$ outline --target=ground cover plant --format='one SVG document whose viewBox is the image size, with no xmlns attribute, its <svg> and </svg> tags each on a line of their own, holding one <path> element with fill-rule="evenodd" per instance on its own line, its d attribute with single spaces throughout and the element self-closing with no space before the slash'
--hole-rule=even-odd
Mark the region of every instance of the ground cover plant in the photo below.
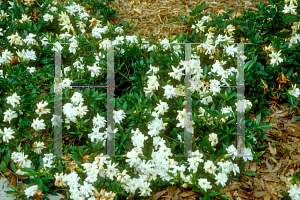
<svg viewBox="0 0 300 200">
<path fill-rule="evenodd" d="M 0 87 L 0 127 L 1 141 L 0 145 L 2 173 L 11 173 L 15 177 L 29 184 L 24 193 L 12 183 L 10 193 L 17 193 L 17 198 L 34 199 L 47 198 L 47 194 L 54 194 L 61 188 L 67 189 L 67 198 L 72 199 L 124 199 L 130 197 L 144 199 L 151 197 L 152 191 L 158 191 L 167 186 L 178 186 L 196 191 L 206 200 L 216 196 L 225 199 L 229 197 L 220 193 L 220 189 L 235 177 L 240 178 L 242 174 L 256 176 L 250 172 L 242 172 L 246 161 L 250 158 L 260 163 L 259 158 L 264 152 L 260 150 L 266 131 L 271 126 L 261 122 L 267 112 L 266 106 L 271 100 L 293 105 L 295 110 L 299 109 L 299 56 L 300 26 L 298 1 L 270 1 L 272 6 L 267 7 L 260 3 L 257 13 L 245 12 L 241 16 L 229 17 L 233 10 L 228 9 L 216 16 L 201 14 L 204 4 L 191 9 L 190 17 L 180 16 L 182 20 L 190 26 L 190 33 L 154 42 L 152 37 L 146 39 L 126 34 L 133 26 L 123 21 L 119 24 L 112 24 L 108 22 L 117 15 L 108 5 L 108 1 L 15 1 L 1 2 L 0 9 L 1 72 Z M 116 100 L 114 113 L 115 127 L 115 143 L 116 155 L 124 155 L 124 157 L 104 158 L 99 155 L 106 155 L 106 99 L 106 89 L 73 88 L 69 85 L 106 85 L 107 57 L 107 45 L 111 42 L 115 45 Z M 62 45 L 62 104 L 63 136 L 64 140 L 63 153 L 70 157 L 46 157 L 53 154 L 54 120 L 54 46 L 49 43 L 67 43 Z M 236 85 L 237 72 L 236 65 L 237 48 L 228 42 L 252 41 L 253 45 L 245 45 L 245 104 L 237 101 L 236 88 L 222 88 L 213 86 Z M 192 155 L 200 156 L 187 158 L 173 156 L 184 153 L 184 134 L 185 116 L 190 114 L 185 112 L 185 78 L 186 70 L 191 71 L 192 106 L 193 110 L 188 128 L 192 131 Z M 245 117 L 245 157 L 237 157 L 236 140 L 236 112 L 256 113 L 258 117 L 254 120 Z M 292 199 L 297 199 L 299 194 L 297 187 L 299 174 L 294 174 L 291 189 L 287 192 Z M 192 46 L 191 61 L 185 61 L 185 46 L 176 43 L 202 42 Z"/>
</svg>

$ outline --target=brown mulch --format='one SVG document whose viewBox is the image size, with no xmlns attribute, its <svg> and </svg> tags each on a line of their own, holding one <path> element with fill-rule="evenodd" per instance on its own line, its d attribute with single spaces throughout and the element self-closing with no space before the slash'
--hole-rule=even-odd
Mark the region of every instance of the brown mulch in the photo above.
<svg viewBox="0 0 300 200">
<path fill-rule="evenodd" d="M 222 9 L 224 10 L 228 7 L 234 11 L 233 15 L 237 13 L 242 13 L 243 9 L 248 10 L 249 7 L 252 12 L 258 9 L 255 8 L 255 4 L 259 4 L 260 1 L 256 1 L 232 0 L 212 0 L 208 1 L 200 0 L 163 0 L 117 0 L 116 3 L 122 3 L 122 5 L 118 5 L 112 9 L 119 12 L 117 13 L 121 13 L 113 23 L 117 23 L 123 20 L 126 22 L 130 22 L 131 24 L 136 23 L 135 29 L 131 31 L 128 35 L 136 35 L 139 31 L 141 38 L 150 38 L 153 31 L 154 40 L 162 39 L 166 38 L 171 39 L 175 35 L 179 35 L 181 31 L 186 32 L 189 28 L 181 22 L 173 22 L 170 24 L 166 23 L 173 18 L 169 17 L 171 16 L 175 18 L 180 15 L 188 16 L 191 11 L 189 8 L 193 8 L 197 5 L 199 5 L 203 2 L 205 2 L 206 9 L 202 11 L 203 15 L 205 13 L 217 15 L 218 11 Z M 263 0 L 263 2 L 269 4 L 268 0 Z M 110 1 L 109 6 L 113 5 Z"/>
</svg>

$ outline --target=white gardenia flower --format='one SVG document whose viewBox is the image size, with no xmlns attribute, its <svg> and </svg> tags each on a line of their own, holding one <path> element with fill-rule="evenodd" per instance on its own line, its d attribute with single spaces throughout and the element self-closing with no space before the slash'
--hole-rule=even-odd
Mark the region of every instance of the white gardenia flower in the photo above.
<svg viewBox="0 0 300 200">
<path fill-rule="evenodd" d="M 13 55 L 13 53 L 12 53 L 6 49 L 3 53 L 2 51 L 2 57 L 0 57 L 0 64 L 5 63 L 5 64 L 9 64 L 12 59 Z"/>
<path fill-rule="evenodd" d="M 35 111 L 39 116 L 40 118 L 42 114 L 45 114 L 50 113 L 50 109 L 48 109 L 44 108 L 48 105 L 48 102 L 43 102 L 43 100 L 37 104 L 37 109 Z"/>
<path fill-rule="evenodd" d="M 228 161 L 224 162 L 220 162 L 216 163 L 222 168 L 222 173 L 227 174 L 229 174 L 231 172 L 233 163 L 231 161 Z"/>
<path fill-rule="evenodd" d="M 37 142 L 35 141 L 33 145 L 33 147 L 36 147 L 32 149 L 34 150 L 33 151 L 37 154 L 41 154 L 43 149 L 47 147 L 45 146 L 44 142 Z"/>
<path fill-rule="evenodd" d="M 218 139 L 217 134 L 213 133 L 212 132 L 209 136 L 209 141 L 211 142 L 211 146 L 215 146 L 218 142 Z"/>
<path fill-rule="evenodd" d="M 71 98 L 71 102 L 75 105 L 78 105 L 79 103 L 84 101 L 84 100 L 81 93 L 75 92 Z"/>
<path fill-rule="evenodd" d="M 204 165 L 204 169 L 206 173 L 215 174 L 215 172 L 217 169 L 217 168 L 212 161 L 209 160 L 205 162 Z"/>
<path fill-rule="evenodd" d="M 228 46 L 226 49 L 226 53 L 232 56 L 233 58 L 234 56 L 234 52 L 237 53 L 237 48 L 234 48 L 234 45 L 230 45 L 232 46 Z"/>
<path fill-rule="evenodd" d="M 32 124 L 31 127 L 35 129 L 37 131 L 45 129 L 46 124 L 44 123 L 44 119 L 39 120 L 39 118 L 35 119 L 34 119 Z"/>
<path fill-rule="evenodd" d="M 76 53 L 76 49 L 78 46 L 78 42 L 72 42 L 69 46 L 69 52 L 75 54 Z"/>
<path fill-rule="evenodd" d="M 154 110 L 158 111 L 159 113 L 163 115 L 169 108 L 168 104 L 165 102 L 161 102 L 163 101 L 159 100 L 160 102 L 160 104 L 158 104 L 157 108 L 156 106 Z"/>
<path fill-rule="evenodd" d="M 12 35 L 7 37 L 9 40 L 11 46 L 14 44 L 19 45 L 23 45 L 22 40 L 22 39 L 18 34 L 18 33 L 17 31 L 15 35 Z"/>
<path fill-rule="evenodd" d="M 300 43 L 300 34 L 295 34 L 295 35 L 291 37 L 290 42 L 288 48 L 289 48 L 293 47 L 291 46 L 298 43 L 299 41 Z"/>
<path fill-rule="evenodd" d="M 161 87 L 165 89 L 164 97 L 165 95 L 167 99 L 171 98 L 175 96 L 176 96 L 175 88 L 171 85 L 167 85 L 163 87 Z"/>
<path fill-rule="evenodd" d="M 76 115 L 80 117 L 80 119 L 86 115 L 88 111 L 88 110 L 87 106 L 83 106 L 83 104 L 82 106 L 83 102 L 80 102 L 78 106 L 74 108 L 75 114 L 76 112 Z"/>
<path fill-rule="evenodd" d="M 35 72 L 36 70 L 36 68 L 34 67 L 30 67 L 29 70 L 30 75 L 31 74 Z"/>
<path fill-rule="evenodd" d="M 215 179 L 217 180 L 216 184 L 218 185 L 220 183 L 224 188 L 228 179 L 227 175 L 223 173 L 218 173 Z"/>
<path fill-rule="evenodd" d="M 96 189 L 90 184 L 85 181 L 84 180 L 84 185 L 80 187 L 80 189 L 81 193 L 85 195 L 85 197 L 88 197 L 94 193 L 94 192 L 92 191 Z"/>
<path fill-rule="evenodd" d="M 237 155 L 237 149 L 233 146 L 235 145 L 232 145 L 230 146 L 226 149 L 229 155 L 234 157 L 232 158 L 234 159 Z"/>
<path fill-rule="evenodd" d="M 115 30 L 117 32 L 120 34 L 124 33 L 123 32 L 123 28 L 121 27 L 116 27 Z"/>
<path fill-rule="evenodd" d="M 201 100 L 201 103 L 205 104 L 206 105 L 207 105 L 212 102 L 213 102 L 212 98 L 213 97 L 209 96 L 204 98 Z"/>
<path fill-rule="evenodd" d="M 53 22 L 53 15 L 51 15 L 47 13 L 43 16 L 44 20 L 45 21 L 49 21 Z"/>
<path fill-rule="evenodd" d="M 10 124 L 12 119 L 17 117 L 18 116 L 16 112 L 17 111 L 14 111 L 9 108 L 5 113 L 4 111 L 4 116 L 5 114 L 4 118 L 4 122 L 9 122 Z"/>
<path fill-rule="evenodd" d="M 117 182 L 126 183 L 130 178 L 130 176 L 126 174 L 127 172 L 125 168 L 122 172 L 123 173 L 119 173 L 117 177 Z"/>
<path fill-rule="evenodd" d="M 107 163 L 107 169 L 105 169 L 105 171 L 108 177 L 112 180 L 113 180 L 114 176 L 116 176 L 119 171 L 119 170 L 115 167 L 119 164 L 113 163 L 112 162 L 110 159 Z"/>
<path fill-rule="evenodd" d="M 244 151 L 244 153 L 245 157 L 244 155 L 243 159 L 246 163 L 247 160 L 253 160 L 253 157 L 252 152 L 250 148 L 245 148 Z"/>
<path fill-rule="evenodd" d="M 21 100 L 20 96 L 17 95 L 17 93 L 15 93 L 11 96 L 7 97 L 7 103 L 13 106 L 13 108 L 19 104 L 20 104 L 20 100 Z"/>
<path fill-rule="evenodd" d="M 297 184 L 293 184 L 295 185 L 291 185 L 289 190 L 288 191 L 288 192 L 292 198 L 292 199 L 297 200 L 299 200 L 300 198 L 300 187 L 297 186 Z"/>
<path fill-rule="evenodd" d="M 28 33 L 30 34 L 26 37 L 27 38 L 23 40 L 27 45 L 31 44 L 32 45 L 37 41 L 33 38 L 37 36 L 36 35 L 31 33 Z"/>
<path fill-rule="evenodd" d="M 27 49 L 25 53 L 24 58 L 26 60 L 36 60 L 37 58 L 34 50 L 29 50 Z"/>
<path fill-rule="evenodd" d="M 103 68 L 99 67 L 95 64 L 92 66 L 87 66 L 88 70 L 91 71 L 91 75 L 92 77 L 99 76 L 100 70 L 101 69 Z"/>
<path fill-rule="evenodd" d="M 286 3 L 284 6 L 284 8 L 282 12 L 286 14 L 290 13 L 294 15 L 297 15 L 296 8 L 297 10 L 297 6 L 296 6 L 291 3 L 288 7 Z"/>
<path fill-rule="evenodd" d="M 24 21 L 31 22 L 30 18 L 32 17 L 28 17 L 26 14 L 22 14 L 22 19 L 19 21 L 22 23 L 26 22 Z"/>
<path fill-rule="evenodd" d="M 282 60 L 284 59 L 280 58 L 281 52 L 280 54 L 281 50 L 280 49 L 280 51 L 276 53 L 274 52 L 273 51 L 270 55 L 269 53 L 269 57 L 273 58 L 271 59 L 271 63 L 269 64 L 273 65 L 274 68 L 274 64 L 278 65 L 280 63 L 284 61 Z"/>
<path fill-rule="evenodd" d="M 25 194 L 27 197 L 31 197 L 32 195 L 32 197 L 36 194 L 38 190 L 38 186 L 36 185 L 32 185 L 34 186 L 28 187 L 25 189 Z"/>
<path fill-rule="evenodd" d="M 15 137 L 16 136 L 11 135 L 15 133 L 13 129 L 11 127 L 7 128 L 5 127 L 3 132 L 0 128 L 0 134 L 3 134 L 3 141 L 7 143 L 9 143 L 10 138 L 11 139 L 14 139 Z"/>
<path fill-rule="evenodd" d="M 124 111 L 123 110 L 115 111 L 116 110 L 113 111 L 114 115 L 113 118 L 114 116 L 115 123 L 119 123 L 122 122 L 122 121 L 125 117 L 126 116 Z"/>
<path fill-rule="evenodd" d="M 299 98 L 300 94 L 300 89 L 298 88 L 296 88 L 296 84 L 295 83 L 292 87 L 292 90 L 290 90 L 287 92 L 291 95 L 296 96 L 294 97 Z"/>
<path fill-rule="evenodd" d="M 74 82 L 68 78 L 67 78 L 63 79 L 63 80 L 61 84 L 62 89 L 63 88 L 70 87 L 71 89 L 70 85 L 71 87 L 71 83 Z M 59 90 L 60 92 L 60 89 Z"/>
<path fill-rule="evenodd" d="M 232 167 L 232 171 L 234 172 L 234 176 L 236 176 L 236 173 L 240 173 L 240 170 L 237 164 L 233 164 Z"/>
<path fill-rule="evenodd" d="M 107 120 L 104 120 L 106 119 L 98 114 L 100 113 L 97 113 L 97 117 L 94 117 L 93 120 L 93 126 L 95 126 L 101 128 L 105 127 L 106 125 Z"/>
<path fill-rule="evenodd" d="M 252 103 L 248 100 L 245 100 L 244 98 L 244 102 L 241 100 L 240 100 L 236 103 L 234 104 L 237 106 L 237 110 L 235 111 L 240 112 L 246 112 L 244 111 L 248 108 L 250 109 L 252 107 Z"/>
<path fill-rule="evenodd" d="M 200 22 L 199 20 L 198 24 L 195 25 L 197 26 L 193 25 L 192 26 L 191 28 L 195 29 L 196 27 L 196 33 L 198 33 L 200 32 L 198 31 L 203 32 L 205 31 L 205 27 L 207 26 L 203 26 L 204 22 Z"/>
<path fill-rule="evenodd" d="M 168 73 L 171 77 L 179 81 L 181 80 L 182 75 L 185 75 L 181 72 L 185 69 L 179 69 L 179 65 L 176 69 L 174 66 L 172 66 L 173 72 Z"/>
<path fill-rule="evenodd" d="M 111 47 L 112 43 L 112 41 L 107 38 L 105 38 L 99 45 L 99 49 L 104 49 L 106 52 L 108 48 Z"/>
<path fill-rule="evenodd" d="M 201 188 L 205 190 L 206 193 L 207 191 L 207 189 L 211 189 L 212 187 L 213 186 L 209 184 L 211 183 L 206 180 L 208 179 L 201 178 L 198 180 L 198 184 L 199 184 Z"/>
</svg>

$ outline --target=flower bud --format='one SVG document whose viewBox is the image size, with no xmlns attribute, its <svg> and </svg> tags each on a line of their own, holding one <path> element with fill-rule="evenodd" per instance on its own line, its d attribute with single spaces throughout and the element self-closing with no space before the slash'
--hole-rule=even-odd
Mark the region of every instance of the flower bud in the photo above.
<svg viewBox="0 0 300 200">
<path fill-rule="evenodd" d="M 111 25 L 108 20 L 107 23 L 108 28 L 112 29 L 111 28 Z"/>
<path fill-rule="evenodd" d="M 128 46 L 131 48 L 134 46 L 131 44 Z"/>
<path fill-rule="evenodd" d="M 296 72 L 292 74 L 293 79 L 295 75 L 297 78 L 298 76 L 297 72 Z"/>
<path fill-rule="evenodd" d="M 72 31 L 74 36 L 76 36 L 76 33 L 74 29 Z"/>
<path fill-rule="evenodd" d="M 79 168 L 77 168 L 75 169 L 79 172 L 83 172 L 83 169 Z"/>
<path fill-rule="evenodd" d="M 256 100 L 255 99 L 254 104 L 257 104 L 258 102 L 258 100 Z"/>
<path fill-rule="evenodd" d="M 224 157 L 224 158 L 228 158 L 229 156 L 229 154 L 225 154 Z"/>
<path fill-rule="evenodd" d="M 246 109 L 247 112 L 249 112 L 249 109 L 250 111 L 249 105 Z"/>
<path fill-rule="evenodd" d="M 171 80 L 169 80 L 168 79 L 167 84 L 171 83 Z"/>
<path fill-rule="evenodd" d="M 166 119 L 164 120 L 168 122 L 172 120 L 170 118 L 166 118 Z"/>
</svg>

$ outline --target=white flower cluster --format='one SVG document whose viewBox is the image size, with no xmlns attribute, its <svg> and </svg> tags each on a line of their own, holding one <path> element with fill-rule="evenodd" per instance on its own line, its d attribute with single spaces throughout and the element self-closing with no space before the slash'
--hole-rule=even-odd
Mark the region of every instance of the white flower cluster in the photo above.
<svg viewBox="0 0 300 200">
<path fill-rule="evenodd" d="M 252 107 L 252 103 L 248 100 L 244 100 L 244 102 L 240 100 L 236 103 L 235 104 L 237 107 L 237 112 L 241 112 L 241 113 L 245 112 L 245 111 L 248 107 L 249 109 Z"/>
<path fill-rule="evenodd" d="M 177 39 L 175 40 L 171 43 L 170 43 L 169 39 L 165 38 L 164 40 L 159 39 L 158 41 L 162 46 L 164 51 L 171 50 L 171 44 L 175 44 L 178 43 Z M 181 44 L 176 44 L 178 45 L 173 45 L 174 53 L 178 54 L 177 55 L 181 52 L 180 45 Z"/>
<path fill-rule="evenodd" d="M 299 98 L 300 96 L 300 89 L 298 88 L 296 88 L 296 84 L 295 83 L 292 87 L 292 89 L 288 91 L 289 94 L 295 96 L 297 98 Z"/>
<path fill-rule="evenodd" d="M 298 4 L 297 1 L 298 0 L 285 0 L 286 5 L 285 3 L 284 8 L 282 12 L 286 14 L 290 13 L 294 15 L 297 15 L 296 9 Z M 287 5 L 288 1 L 289 3 L 291 4 Z"/>
<path fill-rule="evenodd" d="M 72 122 L 76 123 L 77 118 L 75 117 L 79 116 L 81 120 L 86 114 L 87 114 L 88 110 L 87 106 L 83 106 L 83 102 L 84 100 L 81 93 L 75 92 L 71 98 L 71 102 L 73 103 L 66 103 L 63 107 L 63 112 L 66 116 L 65 123 L 69 123 Z M 70 127 L 70 125 L 68 125 L 67 128 L 68 130 Z"/>
<path fill-rule="evenodd" d="M 238 156 L 238 152 L 236 148 L 235 149 L 234 145 L 229 146 L 227 149 L 226 149 L 229 155 L 232 156 L 233 160 L 234 159 Z M 253 160 L 253 158 L 252 153 L 250 148 L 245 148 L 244 151 L 244 155 L 246 156 L 243 156 L 243 160 L 246 162 L 248 160 Z"/>
<path fill-rule="evenodd" d="M 300 186 L 299 188 L 297 184 L 293 184 L 295 185 L 291 185 L 288 191 L 289 194 L 292 199 L 293 200 L 299 200 L 300 198 Z"/>
<path fill-rule="evenodd" d="M 42 190 L 40 190 L 38 189 L 38 185 L 32 185 L 34 186 L 27 187 L 25 190 L 25 195 L 28 197 L 32 197 L 36 194 L 40 195 L 42 194 Z"/>
<path fill-rule="evenodd" d="M 144 146 L 144 141 L 148 139 L 148 136 L 144 136 L 142 132 L 141 133 L 138 127 L 136 130 L 136 131 L 131 130 L 131 133 L 135 133 L 134 134 L 131 138 L 132 142 L 135 147 L 138 147 L 143 148 Z"/>
<path fill-rule="evenodd" d="M 117 168 L 116 169 L 117 164 L 113 163 L 106 157 L 102 157 L 103 153 L 96 157 L 94 163 L 88 163 L 80 164 L 84 167 L 84 171 L 87 175 L 87 178 L 83 181 L 83 185 L 80 185 L 79 182 L 80 178 L 74 169 L 70 174 L 56 173 L 55 176 L 56 181 L 55 182 L 55 186 L 61 187 L 64 186 L 69 186 L 71 194 L 70 198 L 75 199 L 83 199 L 87 198 L 92 199 L 96 199 L 93 197 L 97 194 L 100 195 L 96 189 L 92 184 L 96 182 L 98 178 L 98 175 L 105 178 L 106 176 L 113 180 L 115 178 L 122 182 L 130 180 L 128 175 L 126 175 L 126 169 L 120 174 Z M 101 191 L 101 195 L 107 199 L 114 199 L 115 193 L 110 192 L 106 192 L 103 188 Z M 106 169 L 104 168 L 106 164 Z M 76 165 L 78 168 L 77 164 Z"/>
<path fill-rule="evenodd" d="M 28 155 L 26 155 L 25 157 L 24 152 L 13 152 L 11 156 L 11 158 L 16 165 L 17 168 L 27 168 L 31 168 L 31 163 L 32 163 L 30 159 L 27 159 Z M 22 171 L 19 169 L 18 169 L 16 173 L 20 175 L 23 175 L 28 173 L 23 171 Z"/>
<path fill-rule="evenodd" d="M 193 114 L 190 113 L 186 114 L 186 110 L 184 107 L 183 111 L 177 111 L 178 113 L 177 117 L 175 118 L 180 121 L 179 122 L 176 126 L 177 127 L 186 128 L 189 133 L 193 133 L 194 132 L 193 127 L 193 125 L 196 123 L 192 120 L 188 120 L 185 124 L 185 119 L 187 116 L 187 119 L 191 119 L 191 115 Z"/>
<path fill-rule="evenodd" d="M 196 33 L 203 32 L 205 31 L 205 27 L 207 27 L 202 25 L 206 22 L 212 21 L 211 20 L 213 19 L 209 16 L 203 16 L 205 17 L 201 17 L 203 18 L 197 22 L 196 26 L 194 25 L 191 26 L 192 29 L 196 29 Z"/>
</svg>

